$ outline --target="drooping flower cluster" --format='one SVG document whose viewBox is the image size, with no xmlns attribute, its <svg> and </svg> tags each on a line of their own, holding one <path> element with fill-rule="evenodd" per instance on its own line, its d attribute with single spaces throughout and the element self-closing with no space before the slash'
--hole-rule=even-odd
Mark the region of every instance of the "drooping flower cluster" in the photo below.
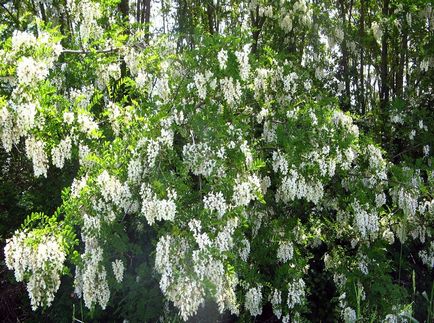
<svg viewBox="0 0 434 323">
<path fill-rule="evenodd" d="M 251 288 L 246 292 L 245 297 L 245 307 L 247 311 L 249 311 L 252 316 L 256 316 L 261 314 L 262 312 L 262 286 L 259 286 Z"/>
<path fill-rule="evenodd" d="M 226 201 L 222 193 L 223 192 L 210 192 L 210 193 L 203 197 L 204 206 L 205 208 L 211 211 L 216 211 L 219 217 L 221 218 L 226 212 L 228 208 Z"/>
<path fill-rule="evenodd" d="M 50 306 L 60 285 L 60 277 L 66 257 L 66 255 L 58 238 L 53 235 L 42 236 L 36 245 L 32 245 L 34 240 L 39 238 L 34 232 L 25 232 L 23 231 L 16 234 L 10 239 L 7 240 L 5 248 L 5 255 L 6 265 L 10 270 L 14 270 L 16 281 L 23 281 L 28 275 L 27 288 L 33 310 L 43 306 Z"/>
<path fill-rule="evenodd" d="M 177 195 L 176 191 L 172 190 L 168 190 L 167 195 L 167 199 L 158 199 L 157 196 L 147 184 L 143 184 L 141 188 L 142 205 L 141 210 L 142 215 L 146 218 L 147 222 L 151 225 L 156 221 L 165 220 L 169 221 L 173 221 L 175 217 L 176 213 L 176 206 L 175 202 Z"/>
<path fill-rule="evenodd" d="M 284 263 L 292 259 L 294 251 L 293 248 L 293 244 L 289 241 L 281 241 L 279 244 L 279 246 L 277 252 L 277 259 L 282 262 Z"/>
<path fill-rule="evenodd" d="M 296 305 L 300 304 L 304 301 L 305 293 L 305 284 L 304 280 L 301 278 L 297 280 L 296 280 L 291 283 L 288 284 L 288 297 L 287 304 L 289 309 L 293 309 Z"/>
<path fill-rule="evenodd" d="M 122 282 L 124 274 L 124 270 L 125 270 L 122 260 L 118 259 L 112 262 L 112 266 L 113 272 L 117 282 L 120 283 Z"/>
</svg>

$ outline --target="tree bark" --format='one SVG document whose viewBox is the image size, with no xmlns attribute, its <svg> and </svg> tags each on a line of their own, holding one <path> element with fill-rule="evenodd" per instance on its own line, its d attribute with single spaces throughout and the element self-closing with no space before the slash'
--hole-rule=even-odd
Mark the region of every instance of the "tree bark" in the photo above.
<svg viewBox="0 0 434 323">
<path fill-rule="evenodd" d="M 365 39 L 364 41 L 365 33 L 365 0 L 361 0 L 360 15 L 360 28 L 359 30 L 360 40 L 360 85 L 359 98 L 359 102 L 362 114 L 365 114 L 365 100 L 364 77 L 364 53 Z"/>
<path fill-rule="evenodd" d="M 344 34 L 344 37 L 342 45 L 342 58 L 341 63 L 343 71 L 343 77 L 345 85 L 345 95 L 342 104 L 342 108 L 344 111 L 348 111 L 350 107 L 350 98 L 351 94 L 350 89 L 349 68 L 348 63 L 348 52 L 346 38 Z M 340 0 L 341 13 L 343 21 L 343 26 L 345 29 L 346 23 L 346 9 L 345 5 L 344 0 Z"/>
<path fill-rule="evenodd" d="M 388 67 L 388 32 L 387 28 L 384 28 L 382 39 L 381 62 L 381 78 L 380 101 L 380 107 L 383 113 L 384 113 L 389 100 Z M 389 9 L 389 0 L 383 0 L 383 4 L 382 13 L 383 17 L 387 17 Z"/>
</svg>

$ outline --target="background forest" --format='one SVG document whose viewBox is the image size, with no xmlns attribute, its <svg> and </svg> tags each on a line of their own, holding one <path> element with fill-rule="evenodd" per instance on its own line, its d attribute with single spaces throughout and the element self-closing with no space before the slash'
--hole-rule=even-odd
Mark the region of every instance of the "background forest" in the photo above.
<svg viewBox="0 0 434 323">
<path fill-rule="evenodd" d="M 434 13 L 430 0 L 159 0 L 24 0 L 0 1 L 0 243 L 0 316 L 2 321 L 103 322 L 433 322 L 434 318 L 434 173 L 432 153 L 434 141 Z"/>
</svg>

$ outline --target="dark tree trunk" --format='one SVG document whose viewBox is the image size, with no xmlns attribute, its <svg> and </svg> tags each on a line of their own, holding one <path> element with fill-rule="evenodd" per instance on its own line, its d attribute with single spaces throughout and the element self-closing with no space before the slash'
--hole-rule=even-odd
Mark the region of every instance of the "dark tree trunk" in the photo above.
<svg viewBox="0 0 434 323">
<path fill-rule="evenodd" d="M 380 107 L 384 115 L 385 111 L 389 98 L 389 92 L 388 69 L 388 32 L 387 27 L 383 33 L 382 39 L 381 60 L 381 78 L 380 101 Z M 387 17 L 389 9 L 389 0 L 383 0 L 383 6 L 382 11 L 383 17 Z"/>
<path fill-rule="evenodd" d="M 365 42 L 364 38 L 365 34 L 365 0 L 361 0 L 360 15 L 360 28 L 359 30 L 360 38 L 360 81 L 359 102 L 362 114 L 365 114 L 365 100 L 364 77 L 364 50 Z"/>
</svg>

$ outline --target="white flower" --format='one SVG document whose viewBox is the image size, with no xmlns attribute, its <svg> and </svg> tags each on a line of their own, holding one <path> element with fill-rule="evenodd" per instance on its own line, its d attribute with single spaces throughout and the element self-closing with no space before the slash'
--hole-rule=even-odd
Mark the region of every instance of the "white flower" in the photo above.
<svg viewBox="0 0 434 323">
<path fill-rule="evenodd" d="M 45 145 L 43 141 L 37 140 L 33 137 L 28 137 L 26 140 L 26 154 L 29 159 L 32 160 L 33 164 L 34 174 L 36 178 L 42 175 L 45 177 L 47 176 L 48 160 L 44 148 Z"/>
<path fill-rule="evenodd" d="M 222 70 L 226 69 L 227 65 L 228 54 L 226 50 L 225 49 L 221 49 L 218 54 L 217 57 L 217 59 L 219 63 L 220 69 Z"/>
<path fill-rule="evenodd" d="M 224 78 L 220 80 L 220 84 L 224 97 L 226 101 L 229 106 L 233 106 L 237 103 L 239 102 L 242 93 L 241 86 L 238 80 L 234 81 L 231 77 L 224 77 Z"/>
<path fill-rule="evenodd" d="M 272 294 L 271 303 L 273 308 L 273 312 L 279 320 L 281 318 L 282 314 L 281 301 L 282 303 L 281 295 L 281 291 L 277 289 L 276 288 Z"/>
<path fill-rule="evenodd" d="M 216 168 L 216 164 L 215 153 L 207 143 L 203 141 L 203 143 L 192 144 L 188 144 L 184 145 L 183 150 L 183 155 L 184 161 L 188 166 L 194 175 L 203 175 L 206 177 L 210 176 Z"/>
<path fill-rule="evenodd" d="M 224 214 L 225 214 L 228 207 L 226 203 L 225 199 L 222 193 L 220 192 L 215 193 L 211 192 L 204 196 L 203 200 L 205 209 L 207 209 L 211 211 L 217 211 L 220 219 Z"/>
<path fill-rule="evenodd" d="M 355 219 L 355 225 L 362 237 L 362 238 L 366 238 L 374 235 L 378 232 L 379 228 L 379 222 L 378 215 L 372 212 L 370 213 L 363 209 L 357 200 L 351 205 L 354 211 Z"/>
<path fill-rule="evenodd" d="M 37 44 L 37 40 L 35 36 L 27 31 L 22 31 L 16 30 L 13 32 L 12 39 L 12 49 L 13 51 L 17 51 L 23 48 L 29 48 L 34 46 Z"/>
<path fill-rule="evenodd" d="M 381 206 L 386 204 L 386 196 L 384 192 L 380 192 L 382 193 L 376 194 L 375 201 L 377 207 L 381 207 Z"/>
<path fill-rule="evenodd" d="M 71 154 L 72 144 L 71 139 L 68 135 L 66 138 L 61 140 L 58 146 L 52 148 L 51 154 L 52 156 L 53 164 L 57 167 L 61 169 L 64 166 L 65 160 L 70 160 L 71 158 Z"/>
<path fill-rule="evenodd" d="M 147 184 L 142 184 L 141 189 L 142 205 L 141 212 L 145 217 L 151 226 L 155 221 L 164 220 L 171 221 L 175 218 L 176 212 L 176 207 L 175 200 L 177 196 L 176 191 L 172 190 L 167 190 L 167 199 L 158 199 L 156 195 Z"/>
<path fill-rule="evenodd" d="M 280 26 L 286 33 L 290 33 L 293 27 L 293 22 L 291 17 L 290 14 L 286 14 L 280 22 Z"/>
<path fill-rule="evenodd" d="M 300 304 L 303 302 L 305 295 L 305 284 L 304 280 L 301 278 L 297 280 L 296 280 L 291 283 L 288 284 L 288 295 L 287 304 L 289 309 L 291 309 L 295 307 L 295 305 Z"/>
<path fill-rule="evenodd" d="M 287 241 L 282 241 L 284 242 L 279 242 L 279 246 L 277 252 L 277 259 L 282 262 L 284 263 L 292 259 L 293 257 L 293 245 L 291 242 Z"/>
<path fill-rule="evenodd" d="M 112 267 L 115 278 L 118 283 L 121 283 L 123 279 L 124 269 L 125 269 L 122 260 L 118 259 L 116 259 L 116 260 L 112 262 Z"/>
<path fill-rule="evenodd" d="M 262 286 L 257 286 L 259 287 L 251 288 L 246 292 L 245 297 L 245 307 L 247 311 L 249 311 L 252 316 L 256 316 L 261 314 L 262 312 Z"/>
<path fill-rule="evenodd" d="M 429 145 L 425 145 L 423 148 L 423 151 L 424 157 L 428 157 L 429 155 L 430 150 L 430 146 Z"/>
<path fill-rule="evenodd" d="M 71 125 L 74 121 L 74 113 L 72 112 L 65 111 L 63 115 L 63 119 L 64 123 L 69 124 L 67 125 Z"/>
<path fill-rule="evenodd" d="M 22 57 L 22 59 L 18 62 L 16 71 L 19 84 L 20 83 L 26 85 L 30 85 L 36 82 L 40 81 L 44 79 L 48 76 L 48 67 L 47 63 L 34 60 L 32 57 Z"/>
<path fill-rule="evenodd" d="M 240 72 L 240 76 L 243 81 L 245 81 L 248 79 L 250 72 L 249 56 L 251 44 L 246 44 L 245 46 L 244 44 L 242 51 L 237 51 L 235 54 L 237 58 L 239 64 Z"/>
<path fill-rule="evenodd" d="M 207 90 L 207 86 L 206 88 L 207 83 L 207 79 L 205 77 L 202 73 L 196 73 L 194 76 L 194 81 L 196 88 L 198 92 L 198 95 L 201 100 L 203 100 L 206 98 Z"/>
<path fill-rule="evenodd" d="M 356 322 L 357 318 L 357 316 L 355 310 L 349 307 L 346 307 L 343 311 L 343 316 L 345 323 L 352 323 Z"/>
<path fill-rule="evenodd" d="M 7 240 L 4 251 L 5 255 L 6 266 L 15 272 L 15 277 L 17 281 L 23 281 L 26 274 L 28 274 L 27 289 L 33 310 L 43 306 L 50 306 L 60 285 L 60 278 L 63 268 L 63 264 L 66 258 L 66 255 L 59 240 L 53 235 L 45 236 L 41 238 L 37 236 L 32 232 L 17 232 L 12 238 Z M 39 241 L 37 245 L 31 245 L 28 241 Z"/>
<path fill-rule="evenodd" d="M 238 176 L 234 187 L 233 200 L 235 206 L 246 206 L 253 200 L 257 199 L 257 193 L 261 191 L 261 183 L 259 179 L 256 175 L 250 175 L 247 181 L 243 182 Z"/>
</svg>

